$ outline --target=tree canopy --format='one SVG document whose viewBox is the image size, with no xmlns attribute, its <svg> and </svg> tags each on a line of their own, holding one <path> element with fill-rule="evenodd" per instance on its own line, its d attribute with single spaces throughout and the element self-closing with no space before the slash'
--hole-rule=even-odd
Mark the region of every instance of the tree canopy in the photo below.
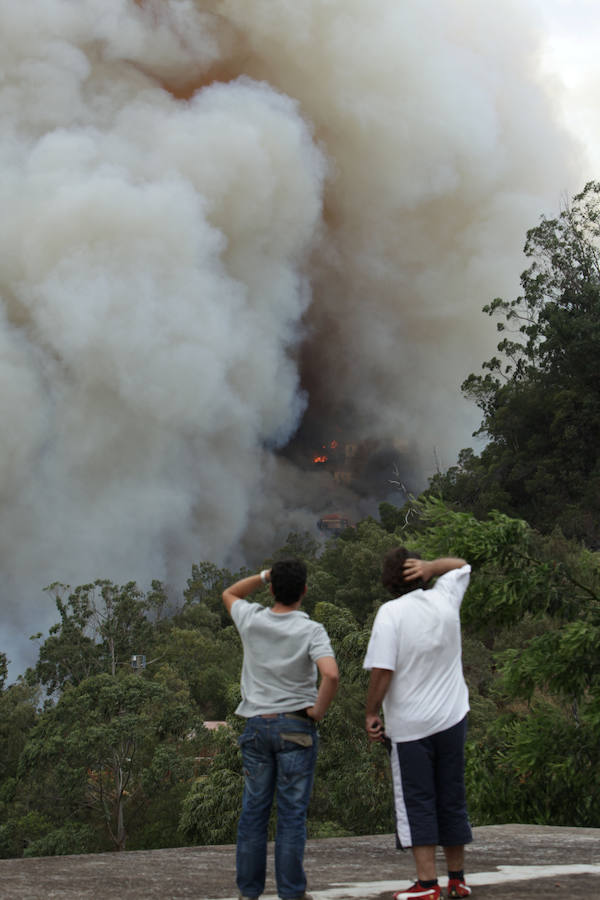
<svg viewBox="0 0 600 900">
<path fill-rule="evenodd" d="M 527 233 L 525 255 L 533 261 L 521 277 L 523 293 L 513 301 L 497 299 L 483 308 L 487 315 L 500 318 L 496 327 L 503 337 L 498 345 L 499 354 L 483 364 L 484 374 L 471 374 L 462 385 L 462 392 L 479 406 L 484 415 L 478 433 L 488 440 L 479 456 L 469 449 L 461 452 L 457 465 L 432 480 L 431 489 L 459 507 L 483 516 L 493 508 L 520 517 L 547 534 L 558 525 L 566 536 L 578 538 L 594 548 L 600 546 L 600 376 L 597 363 L 600 350 L 600 183 L 591 182 L 556 219 L 544 219 Z"/>
<path fill-rule="evenodd" d="M 388 596 L 380 582 L 381 557 L 399 541 L 429 557 L 458 554 L 471 562 L 474 574 L 463 605 L 463 655 L 471 702 L 467 771 L 471 817 L 476 824 L 510 821 L 599 826 L 600 797 L 595 774 L 600 763 L 600 665 L 597 654 L 600 631 L 600 570 L 597 554 L 559 535 L 543 536 L 524 521 L 496 511 L 483 518 L 453 508 L 437 498 L 425 498 L 413 504 L 411 515 L 382 508 L 381 522 L 369 518 L 308 557 L 309 589 L 305 605 L 330 633 L 341 671 L 341 689 L 321 728 L 321 749 L 308 826 L 312 837 L 385 832 L 394 829 L 386 752 L 367 743 L 363 726 L 367 675 L 362 666 L 374 614 Z M 88 585 L 70 592 L 68 597 L 87 598 L 76 629 L 75 601 L 60 601 L 56 642 L 40 644 L 40 665 L 0 693 L 2 767 L 0 771 L 0 856 L 15 856 L 234 841 L 241 798 L 242 767 L 236 739 L 244 723 L 233 714 L 239 699 L 241 645 L 236 630 L 216 606 L 216 590 L 238 576 L 201 563 L 194 568 L 183 604 L 170 616 L 157 617 L 141 590 L 111 586 L 110 596 L 136 601 L 129 634 L 119 626 L 114 658 L 106 649 L 105 627 L 90 629 Z M 147 654 L 148 666 L 136 675 L 124 661 L 132 647 Z M 216 731 L 207 731 L 202 722 L 216 717 L 228 723 Z M 82 658 L 94 661 L 91 674 L 79 667 Z M 256 595 L 257 602 L 269 602 L 267 590 Z M 60 644 L 60 668 L 52 654 Z M 105 623 L 104 604 L 94 595 Z M 39 703 L 45 685 L 52 693 Z"/>
</svg>

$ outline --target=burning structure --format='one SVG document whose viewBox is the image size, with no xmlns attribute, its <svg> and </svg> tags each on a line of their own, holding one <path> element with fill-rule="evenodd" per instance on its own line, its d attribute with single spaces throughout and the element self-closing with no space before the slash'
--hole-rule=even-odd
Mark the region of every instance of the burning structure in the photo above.
<svg viewBox="0 0 600 900">
<path fill-rule="evenodd" d="M 54 616 L 40 590 L 54 580 L 75 584 L 101 577 L 120 580 L 160 578 L 177 587 L 198 558 L 230 563 L 259 559 L 290 531 L 313 527 L 326 494 L 337 508 L 359 513 L 374 469 L 399 434 L 411 445 L 401 459 L 423 478 L 432 447 L 459 448 L 471 432 L 472 412 L 457 399 L 457 385 L 486 355 L 477 312 L 489 296 L 513 290 L 523 232 L 565 182 L 565 160 L 574 157 L 530 71 L 537 22 L 525 3 L 491 7 L 472 0 L 373 0 L 307 0 L 301 3 L 236 0 L 0 0 L 0 109 L 2 113 L 0 265 L 0 494 L 6 526 L 0 534 L 4 642 L 16 664 L 29 632 Z M 351 438 L 325 450 L 311 439 L 333 421 Z"/>
<path fill-rule="evenodd" d="M 352 488 L 357 494 L 369 494 L 380 501 L 390 491 L 387 486 L 392 466 L 401 466 L 408 471 L 411 467 L 408 441 L 396 440 L 384 442 L 373 439 L 361 441 L 344 440 L 340 438 L 329 441 L 316 448 L 310 457 L 313 469 L 321 469 L 329 473 L 336 483 Z"/>
</svg>

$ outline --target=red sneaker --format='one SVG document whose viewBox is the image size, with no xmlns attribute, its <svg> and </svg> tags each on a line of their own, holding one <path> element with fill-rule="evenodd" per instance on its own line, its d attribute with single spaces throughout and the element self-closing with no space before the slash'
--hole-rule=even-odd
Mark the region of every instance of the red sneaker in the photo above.
<svg viewBox="0 0 600 900">
<path fill-rule="evenodd" d="M 441 887 L 437 884 L 429 888 L 424 888 L 418 880 L 408 889 L 394 893 L 393 900 L 440 900 L 441 896 Z"/>
<path fill-rule="evenodd" d="M 449 879 L 448 884 L 448 898 L 465 898 L 471 894 L 471 888 L 465 884 L 464 880 L 458 879 Z"/>
</svg>

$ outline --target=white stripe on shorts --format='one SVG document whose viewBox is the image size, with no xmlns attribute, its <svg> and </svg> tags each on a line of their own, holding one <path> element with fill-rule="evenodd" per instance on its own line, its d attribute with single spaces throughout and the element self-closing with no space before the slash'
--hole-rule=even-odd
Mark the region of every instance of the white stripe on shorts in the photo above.
<svg viewBox="0 0 600 900">
<path fill-rule="evenodd" d="M 400 766 L 396 744 L 392 740 L 391 747 L 390 758 L 396 820 L 396 829 L 398 838 L 403 848 L 412 847 L 412 839 L 406 806 L 403 793 Z"/>
</svg>

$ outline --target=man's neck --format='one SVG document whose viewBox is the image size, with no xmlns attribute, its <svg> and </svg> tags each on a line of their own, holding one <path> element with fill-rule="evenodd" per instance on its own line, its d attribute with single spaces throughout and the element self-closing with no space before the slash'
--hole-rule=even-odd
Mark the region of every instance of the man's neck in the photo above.
<svg viewBox="0 0 600 900">
<path fill-rule="evenodd" d="M 286 614 L 295 611 L 299 610 L 302 602 L 301 598 L 295 603 L 291 605 L 287 605 L 280 603 L 276 601 L 271 608 L 271 612 L 278 614 Z"/>
</svg>

